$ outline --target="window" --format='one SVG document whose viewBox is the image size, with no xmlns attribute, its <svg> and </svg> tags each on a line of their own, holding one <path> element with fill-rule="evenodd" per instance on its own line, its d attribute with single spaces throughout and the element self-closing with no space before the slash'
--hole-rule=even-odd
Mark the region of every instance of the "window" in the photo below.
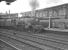
<svg viewBox="0 0 68 50">
<path fill-rule="evenodd" d="M 59 10 L 59 15 L 65 15 L 66 14 L 65 11 L 66 11 L 65 8 Z"/>
</svg>

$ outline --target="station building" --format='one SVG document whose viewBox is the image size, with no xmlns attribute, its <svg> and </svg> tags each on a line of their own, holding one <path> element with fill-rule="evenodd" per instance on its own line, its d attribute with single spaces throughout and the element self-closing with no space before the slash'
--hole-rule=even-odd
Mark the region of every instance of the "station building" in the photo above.
<svg viewBox="0 0 68 50">
<path fill-rule="evenodd" d="M 64 4 L 55 6 L 47 8 L 41 9 L 35 11 L 35 16 L 39 18 L 42 18 L 40 17 L 44 18 L 48 19 L 48 20 L 44 20 L 48 22 L 49 22 L 49 18 L 50 16 L 51 22 L 51 28 L 57 28 L 64 29 L 68 29 L 68 3 L 66 3 Z M 33 14 L 32 15 L 31 11 L 27 12 L 22 13 L 23 16 L 32 16 Z"/>
</svg>

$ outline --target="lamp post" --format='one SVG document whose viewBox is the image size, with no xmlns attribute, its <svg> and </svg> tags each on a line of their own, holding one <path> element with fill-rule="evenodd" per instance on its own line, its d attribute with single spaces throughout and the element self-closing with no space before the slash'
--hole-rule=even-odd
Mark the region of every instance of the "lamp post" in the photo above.
<svg viewBox="0 0 68 50">
<path fill-rule="evenodd" d="M 48 28 L 50 29 L 51 25 L 51 14 L 49 17 L 49 24 Z"/>
</svg>

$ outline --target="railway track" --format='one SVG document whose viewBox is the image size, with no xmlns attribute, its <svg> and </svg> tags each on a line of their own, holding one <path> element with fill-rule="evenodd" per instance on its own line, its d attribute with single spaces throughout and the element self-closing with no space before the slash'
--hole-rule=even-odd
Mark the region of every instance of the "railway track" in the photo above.
<svg viewBox="0 0 68 50">
<path fill-rule="evenodd" d="M 0 41 L 0 50 L 17 50 L 11 46 L 7 44 L 2 41 Z"/>
<path fill-rule="evenodd" d="M 52 48 L 53 47 L 45 46 L 35 42 L 29 40 L 26 40 L 27 39 L 19 38 L 19 37 L 12 37 L 10 36 L 12 39 L 18 40 L 18 41 L 24 42 L 24 43 L 30 44 L 31 46 L 37 47 L 37 48 L 41 48 L 42 50 L 59 50 L 57 48 Z M 8 38 L 10 38 L 8 37 Z M 2 36 L 2 35 L 1 35 Z M 4 35 L 3 36 L 4 36 Z M 6 36 L 6 35 L 5 35 Z M 8 36 L 9 36 L 9 35 Z"/>
<path fill-rule="evenodd" d="M 62 41 L 59 39 L 56 40 L 56 39 L 53 39 L 53 38 L 48 38 L 43 36 L 38 36 L 38 35 L 28 35 L 28 34 L 22 34 L 20 33 L 19 34 L 17 33 L 16 35 L 14 35 L 11 33 L 10 35 L 8 32 L 7 34 L 3 34 L 4 35 L 18 40 L 23 41 L 22 39 L 27 40 L 35 43 L 39 43 L 40 45 L 42 45 L 42 46 L 40 46 L 40 48 L 46 48 L 46 47 L 42 47 L 42 46 L 46 46 L 50 48 L 50 50 L 52 49 L 52 50 L 56 50 L 57 49 L 57 50 L 67 50 L 68 49 L 68 45 L 66 41 Z M 5 32 L 2 32 L 5 33 Z M 13 36 L 15 36 L 13 37 Z M 55 48 L 53 49 L 53 48 Z M 19 39 L 20 38 L 20 39 Z M 24 41 L 25 42 L 25 41 Z M 27 42 L 28 43 L 28 42 Z M 30 44 L 30 43 L 29 43 Z M 33 45 L 33 44 L 32 45 Z M 34 45 L 35 46 L 35 45 Z M 38 46 L 37 46 L 38 47 Z M 44 50 L 45 50 L 45 49 Z"/>
<path fill-rule="evenodd" d="M 59 42 L 68 44 L 68 37 L 66 36 L 62 36 L 54 34 L 50 33 L 52 34 L 43 34 L 45 35 L 41 34 L 30 34 L 30 35 L 26 33 L 22 32 L 24 33 L 20 32 L 14 32 L 17 34 L 22 35 L 26 36 L 24 35 L 35 37 L 39 38 L 46 39 Z M 9 34 L 12 33 L 11 35 L 13 35 L 14 31 L 10 30 L 9 32 L 8 30 Z M 5 32 L 4 31 L 4 33 L 5 33 Z M 7 32 L 6 31 L 6 33 L 7 33 Z"/>
<path fill-rule="evenodd" d="M 18 50 L 43 50 L 40 48 L 38 48 L 30 45 L 22 42 L 21 41 L 8 37 L 10 38 L 6 37 L 8 36 L 0 35 L 0 40 L 6 43 L 14 48 Z"/>
</svg>

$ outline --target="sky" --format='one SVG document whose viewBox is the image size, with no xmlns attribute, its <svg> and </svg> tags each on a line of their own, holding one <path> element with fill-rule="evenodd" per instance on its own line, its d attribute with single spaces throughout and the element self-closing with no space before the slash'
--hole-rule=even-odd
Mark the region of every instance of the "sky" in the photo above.
<svg viewBox="0 0 68 50">
<path fill-rule="evenodd" d="M 0 13 L 4 13 L 7 12 L 8 13 L 10 9 L 10 13 L 19 13 L 24 12 L 31 11 L 31 7 L 30 2 L 32 0 L 17 0 L 14 2 L 10 4 L 12 5 L 6 5 L 5 1 L 0 2 Z M 37 0 L 39 5 L 37 8 L 37 9 L 41 9 L 54 6 L 59 5 L 66 3 L 68 3 L 68 0 Z"/>
</svg>

